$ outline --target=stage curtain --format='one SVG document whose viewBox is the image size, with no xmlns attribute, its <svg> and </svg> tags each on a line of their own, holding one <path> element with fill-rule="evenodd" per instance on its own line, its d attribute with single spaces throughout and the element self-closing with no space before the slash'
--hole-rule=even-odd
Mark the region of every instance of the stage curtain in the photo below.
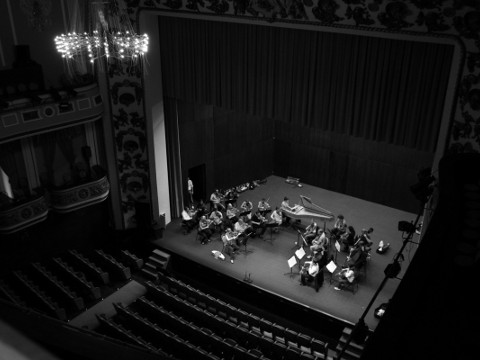
<svg viewBox="0 0 480 360">
<path fill-rule="evenodd" d="M 165 96 L 273 118 L 304 126 L 427 151 L 434 151 L 439 128 L 452 53 L 452 46 L 419 42 L 271 27 L 258 25 L 160 17 L 161 50 L 163 67 Z"/>
</svg>

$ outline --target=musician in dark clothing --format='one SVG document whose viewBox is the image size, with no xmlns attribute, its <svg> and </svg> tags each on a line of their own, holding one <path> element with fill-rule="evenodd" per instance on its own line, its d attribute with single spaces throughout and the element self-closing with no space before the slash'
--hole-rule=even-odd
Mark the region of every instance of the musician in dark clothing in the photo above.
<svg viewBox="0 0 480 360">
<path fill-rule="evenodd" d="M 264 234 L 267 229 L 267 221 L 265 217 L 262 214 L 260 210 L 257 210 L 252 216 L 251 220 L 251 224 L 255 234 L 257 233 L 258 229 L 260 229 L 259 236 L 262 239 Z"/>
<path fill-rule="evenodd" d="M 351 225 L 347 227 L 347 230 L 345 234 L 344 234 L 340 237 L 342 248 L 341 250 L 347 253 L 348 253 L 351 247 L 355 244 L 355 240 L 356 234 L 355 229 Z"/>
</svg>

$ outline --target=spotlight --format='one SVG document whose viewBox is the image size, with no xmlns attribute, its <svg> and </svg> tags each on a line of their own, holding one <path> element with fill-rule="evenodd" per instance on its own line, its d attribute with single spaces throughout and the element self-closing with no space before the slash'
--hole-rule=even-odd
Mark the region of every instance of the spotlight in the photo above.
<svg viewBox="0 0 480 360">
<path fill-rule="evenodd" d="M 400 221 L 398 224 L 398 230 L 403 232 L 410 233 L 414 233 L 416 229 L 413 223 L 405 221 Z"/>
</svg>

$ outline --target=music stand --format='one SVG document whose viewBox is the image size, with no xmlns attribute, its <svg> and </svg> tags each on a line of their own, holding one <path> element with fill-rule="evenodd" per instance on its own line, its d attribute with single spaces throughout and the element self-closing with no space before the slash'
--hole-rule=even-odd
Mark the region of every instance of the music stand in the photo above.
<svg viewBox="0 0 480 360">
<path fill-rule="evenodd" d="M 326 266 L 326 267 L 330 274 L 330 285 L 332 282 L 333 275 L 337 267 L 336 263 L 332 260 Z"/>
<path fill-rule="evenodd" d="M 240 249 L 239 252 L 244 254 L 246 255 L 253 252 L 253 250 L 251 250 L 247 249 L 247 245 L 248 241 L 249 238 L 252 233 L 244 234 L 244 237 L 245 235 L 243 242 L 244 249 Z"/>
<path fill-rule="evenodd" d="M 295 272 L 294 274 L 293 269 L 293 268 L 297 263 L 297 261 L 295 255 L 292 256 L 292 257 L 287 260 L 287 262 L 290 268 L 290 272 L 284 273 L 284 275 L 288 275 L 292 278 L 295 275 L 300 273 Z"/>
<path fill-rule="evenodd" d="M 302 259 L 306 254 L 304 249 L 302 248 L 304 247 L 300 247 L 295 253 L 295 255 L 298 259 L 299 269 L 301 266 L 301 264 L 300 263 Z"/>
</svg>

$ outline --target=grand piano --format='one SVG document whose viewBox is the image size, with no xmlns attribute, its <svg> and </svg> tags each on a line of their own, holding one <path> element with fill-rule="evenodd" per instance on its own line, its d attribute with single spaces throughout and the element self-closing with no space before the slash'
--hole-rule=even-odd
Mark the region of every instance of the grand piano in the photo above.
<svg viewBox="0 0 480 360">
<path fill-rule="evenodd" d="M 306 196 L 300 195 L 301 205 L 297 204 L 290 209 L 292 210 L 281 207 L 282 212 L 287 216 L 293 219 L 297 220 L 310 219 L 314 219 L 319 220 L 324 222 L 333 220 L 334 216 L 330 211 L 324 209 L 312 202 L 312 200 Z"/>
</svg>

